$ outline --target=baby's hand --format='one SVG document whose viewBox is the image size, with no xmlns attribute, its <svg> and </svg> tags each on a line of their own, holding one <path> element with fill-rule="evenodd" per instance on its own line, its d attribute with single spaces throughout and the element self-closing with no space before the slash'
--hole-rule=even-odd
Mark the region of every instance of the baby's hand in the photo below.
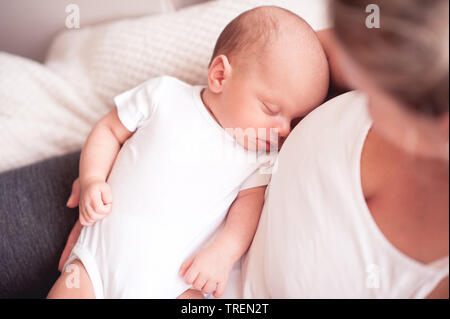
<svg viewBox="0 0 450 319">
<path fill-rule="evenodd" d="M 112 198 L 112 194 L 110 186 L 104 181 L 93 181 L 82 186 L 79 207 L 79 215 L 80 223 L 85 226 L 91 226 L 97 221 L 102 219 L 110 212 L 111 208 Z"/>
<path fill-rule="evenodd" d="M 208 294 L 215 290 L 214 295 L 216 298 L 221 296 L 225 290 L 234 262 L 234 260 L 224 253 L 220 247 L 214 245 L 214 244 L 200 251 L 197 255 L 186 260 L 181 267 L 179 273 L 184 278 L 186 283 L 192 285 L 192 287 L 206 294 Z"/>
</svg>

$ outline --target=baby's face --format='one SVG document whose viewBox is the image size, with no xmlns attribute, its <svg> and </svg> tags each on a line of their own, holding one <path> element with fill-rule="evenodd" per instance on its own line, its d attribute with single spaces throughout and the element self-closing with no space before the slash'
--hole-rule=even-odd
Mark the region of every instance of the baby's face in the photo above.
<svg viewBox="0 0 450 319">
<path fill-rule="evenodd" d="M 236 140 L 247 149 L 255 150 L 268 149 L 278 149 L 291 130 L 291 121 L 303 117 L 322 102 L 328 90 L 328 71 L 325 60 L 325 71 L 320 72 L 316 69 L 320 63 L 303 59 L 298 61 L 299 57 L 297 53 L 290 52 L 288 48 L 280 52 L 276 50 L 269 53 L 266 58 L 261 61 L 247 64 L 241 63 L 235 63 L 231 77 L 224 85 L 220 100 L 224 103 L 221 108 L 221 124 L 225 128 L 241 129 L 245 132 L 253 132 L 255 138 L 245 138 L 239 134 L 235 135 Z M 317 60 L 317 57 L 312 57 L 312 60 Z"/>
</svg>

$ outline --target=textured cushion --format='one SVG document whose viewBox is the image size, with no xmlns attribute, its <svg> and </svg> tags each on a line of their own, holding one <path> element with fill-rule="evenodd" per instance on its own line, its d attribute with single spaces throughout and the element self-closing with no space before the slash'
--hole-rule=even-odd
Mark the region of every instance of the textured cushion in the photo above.
<svg viewBox="0 0 450 319">
<path fill-rule="evenodd" d="M 89 106 L 65 80 L 41 64 L 21 57 L 0 52 L 0 171 L 22 166 L 53 155 L 62 154 L 80 148 L 93 123 L 101 114 L 89 111 Z"/>
</svg>

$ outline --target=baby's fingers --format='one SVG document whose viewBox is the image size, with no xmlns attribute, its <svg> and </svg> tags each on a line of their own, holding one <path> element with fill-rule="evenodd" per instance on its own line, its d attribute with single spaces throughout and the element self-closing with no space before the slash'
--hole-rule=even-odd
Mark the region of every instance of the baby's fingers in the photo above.
<svg viewBox="0 0 450 319">
<path fill-rule="evenodd" d="M 110 186 L 106 183 L 105 183 L 100 186 L 101 194 L 101 198 L 104 205 L 107 205 L 112 203 L 112 194 Z"/>
<path fill-rule="evenodd" d="M 93 202 L 91 202 L 91 203 L 87 210 L 89 215 L 89 218 L 88 218 L 91 222 L 95 222 L 104 218 L 106 214 L 98 213 L 99 210 L 97 205 Z"/>
<path fill-rule="evenodd" d="M 207 277 L 201 273 L 200 273 L 196 279 L 195 280 L 193 284 L 193 288 L 195 288 L 197 290 L 201 291 L 202 287 L 204 286 L 207 281 Z"/>
<path fill-rule="evenodd" d="M 206 294 L 210 294 L 214 289 L 216 286 L 216 282 L 213 280 L 208 280 L 204 286 L 203 285 L 202 292 Z"/>
<path fill-rule="evenodd" d="M 197 278 L 199 274 L 199 271 L 195 268 L 191 266 L 188 270 L 185 276 L 185 282 L 190 285 L 192 285 Z"/>
<path fill-rule="evenodd" d="M 91 206 L 87 205 L 85 207 L 85 218 L 87 223 L 86 226 L 92 226 L 95 222 L 96 221 L 95 217 L 96 215 L 94 211 Z"/>
<path fill-rule="evenodd" d="M 79 215 L 80 223 L 84 226 L 89 226 L 93 225 L 96 220 L 97 217 L 99 217 L 102 215 L 96 215 L 94 211 L 90 204 L 83 201 L 83 202 L 80 203 L 79 211 Z"/>
<path fill-rule="evenodd" d="M 111 204 L 109 203 L 105 205 L 102 199 L 102 193 L 98 191 L 91 199 L 91 206 L 95 214 L 102 215 L 108 214 L 111 208 Z M 104 217 L 105 216 L 98 216 L 97 220 L 98 219 L 100 219 Z"/>
<path fill-rule="evenodd" d="M 183 263 L 180 268 L 179 273 L 179 275 L 183 277 L 184 276 L 186 272 L 192 264 L 194 260 L 194 257 L 192 257 L 183 262 Z"/>
<path fill-rule="evenodd" d="M 98 204 L 96 204 L 94 205 L 95 209 L 94 210 L 96 214 L 104 215 L 108 214 L 111 210 L 112 205 L 110 204 L 105 205 L 96 203 Z M 104 216 L 100 217 L 103 218 Z"/>
<path fill-rule="evenodd" d="M 84 226 L 90 226 L 92 222 L 90 219 L 89 215 L 86 209 L 86 206 L 82 203 L 79 208 L 79 217 L 80 223 Z"/>
<path fill-rule="evenodd" d="M 213 295 L 214 295 L 214 297 L 218 298 L 222 296 L 224 292 L 226 286 L 226 282 L 218 282 L 217 285 L 217 287 Z"/>
</svg>

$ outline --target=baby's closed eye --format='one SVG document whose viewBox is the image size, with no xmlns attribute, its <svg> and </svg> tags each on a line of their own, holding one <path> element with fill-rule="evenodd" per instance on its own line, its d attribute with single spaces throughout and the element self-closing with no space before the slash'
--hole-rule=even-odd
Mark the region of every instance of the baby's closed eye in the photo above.
<svg viewBox="0 0 450 319">
<path fill-rule="evenodd" d="M 279 112 L 278 108 L 271 104 L 267 102 L 261 102 L 266 113 L 270 115 L 275 115 Z"/>
</svg>

